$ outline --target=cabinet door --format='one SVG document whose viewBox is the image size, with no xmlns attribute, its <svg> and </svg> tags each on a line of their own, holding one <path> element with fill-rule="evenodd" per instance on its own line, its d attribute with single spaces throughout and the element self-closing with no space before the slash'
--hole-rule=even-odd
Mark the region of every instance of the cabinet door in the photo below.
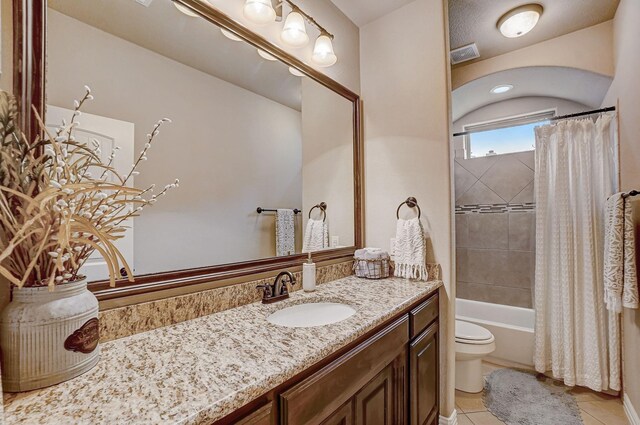
<svg viewBox="0 0 640 425">
<path fill-rule="evenodd" d="M 272 405 L 273 404 L 269 403 L 251 414 L 234 423 L 237 425 L 271 425 L 272 423 L 271 419 L 272 415 Z"/>
<path fill-rule="evenodd" d="M 393 421 L 396 392 L 394 390 L 394 371 L 393 364 L 389 364 L 357 393 L 355 397 L 356 418 L 355 425 L 395 425 Z"/>
<path fill-rule="evenodd" d="M 353 425 L 353 400 L 349 400 L 348 402 L 343 405 L 327 419 L 323 421 L 321 425 Z"/>
<path fill-rule="evenodd" d="M 409 361 L 410 375 L 410 421 L 411 425 L 430 425 L 438 415 L 438 391 L 439 387 L 438 342 L 438 324 L 434 323 L 414 340 L 410 345 L 410 357 Z"/>
</svg>

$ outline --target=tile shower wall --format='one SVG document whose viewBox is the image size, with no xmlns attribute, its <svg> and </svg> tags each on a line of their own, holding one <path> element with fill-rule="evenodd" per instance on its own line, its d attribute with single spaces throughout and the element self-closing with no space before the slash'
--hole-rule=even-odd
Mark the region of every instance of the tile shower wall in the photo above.
<svg viewBox="0 0 640 425">
<path fill-rule="evenodd" d="M 535 235 L 534 172 L 534 151 L 468 159 L 456 158 L 455 165 L 457 296 L 461 298 L 528 308 L 533 306 L 533 297 L 535 254 Z"/>
</svg>

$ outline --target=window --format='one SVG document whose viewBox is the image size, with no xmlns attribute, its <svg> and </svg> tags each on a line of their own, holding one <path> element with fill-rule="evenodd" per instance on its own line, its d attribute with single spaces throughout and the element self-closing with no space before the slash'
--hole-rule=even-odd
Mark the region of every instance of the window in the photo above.
<svg viewBox="0 0 640 425">
<path fill-rule="evenodd" d="M 476 124 L 464 126 L 464 130 L 472 133 L 465 135 L 465 158 L 471 158 L 503 154 L 533 150 L 535 146 L 535 138 L 534 127 L 549 123 L 549 119 L 557 113 L 554 109 L 539 112 Z"/>
</svg>

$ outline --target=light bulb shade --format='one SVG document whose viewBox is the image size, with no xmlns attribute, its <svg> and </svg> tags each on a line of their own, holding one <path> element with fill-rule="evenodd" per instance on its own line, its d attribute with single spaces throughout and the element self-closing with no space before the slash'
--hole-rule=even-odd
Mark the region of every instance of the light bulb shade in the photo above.
<svg viewBox="0 0 640 425">
<path fill-rule="evenodd" d="M 234 41 L 242 41 L 242 39 L 231 32 L 223 28 L 220 29 L 223 35 L 227 38 Z"/>
<path fill-rule="evenodd" d="M 289 66 L 289 72 L 293 75 L 298 77 L 302 77 L 306 74 L 304 74 L 300 71 L 297 69 L 293 67 Z"/>
<path fill-rule="evenodd" d="M 186 15 L 192 17 L 198 17 L 199 15 L 187 7 L 177 2 L 173 2 L 174 6 L 181 12 Z"/>
<path fill-rule="evenodd" d="M 270 61 L 275 61 L 278 59 L 276 58 L 270 54 L 260 49 L 257 49 L 258 54 L 264 59 Z"/>
<path fill-rule="evenodd" d="M 516 38 L 524 35 L 531 31 L 536 26 L 543 11 L 542 5 L 534 4 L 529 4 L 515 8 L 508 12 L 499 19 L 497 26 L 502 35 L 508 38 Z"/>
<path fill-rule="evenodd" d="M 309 38 L 307 34 L 303 16 L 299 12 L 292 11 L 287 17 L 281 34 L 281 38 L 283 42 L 292 47 L 299 48 L 306 46 L 309 42 Z"/>
<path fill-rule="evenodd" d="M 317 65 L 323 67 L 327 67 L 336 64 L 337 58 L 334 52 L 331 39 L 327 35 L 321 34 L 316 40 L 312 56 L 312 61 Z"/>
<path fill-rule="evenodd" d="M 274 21 L 276 17 L 276 13 L 272 5 L 271 0 L 246 0 L 243 10 L 244 17 L 257 24 L 263 25 Z"/>
</svg>

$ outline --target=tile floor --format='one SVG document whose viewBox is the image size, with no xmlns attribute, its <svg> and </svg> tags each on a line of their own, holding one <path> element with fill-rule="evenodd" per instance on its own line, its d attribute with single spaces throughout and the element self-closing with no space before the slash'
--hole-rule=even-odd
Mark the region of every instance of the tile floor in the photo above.
<svg viewBox="0 0 640 425">
<path fill-rule="evenodd" d="M 619 398 L 598 393 L 582 388 L 575 388 L 571 392 L 576 398 L 585 425 L 630 425 L 623 410 L 622 402 Z M 504 423 L 487 411 L 482 400 L 482 393 L 472 394 L 456 391 L 456 408 L 458 412 L 458 425 L 504 425 Z M 483 372 L 485 376 L 502 367 L 488 363 L 483 363 Z"/>
</svg>

